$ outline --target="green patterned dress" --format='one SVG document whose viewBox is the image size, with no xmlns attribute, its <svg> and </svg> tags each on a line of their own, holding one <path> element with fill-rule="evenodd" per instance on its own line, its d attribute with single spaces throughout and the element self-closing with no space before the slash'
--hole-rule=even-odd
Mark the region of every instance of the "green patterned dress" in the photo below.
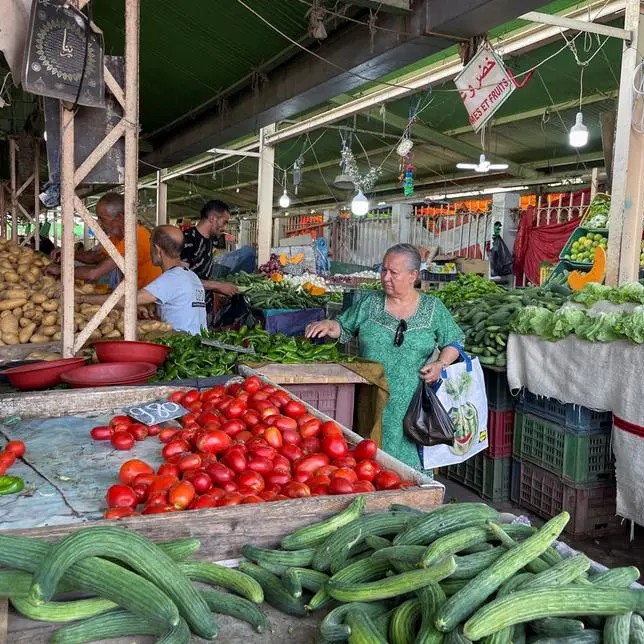
<svg viewBox="0 0 644 644">
<path fill-rule="evenodd" d="M 415 314 L 406 319 L 407 327 L 403 344 L 399 347 L 394 346 L 394 337 L 400 320 L 386 311 L 384 294 L 366 295 L 337 318 L 342 330 L 340 342 L 345 343 L 358 333 L 361 357 L 383 364 L 389 391 L 389 399 L 382 416 L 382 449 L 401 461 L 419 471 L 423 470 L 416 445 L 404 435 L 403 420 L 412 397 L 419 383 L 419 371 L 436 350 L 457 343 L 461 345 L 465 337 L 440 299 L 427 295 L 421 295 Z"/>
</svg>

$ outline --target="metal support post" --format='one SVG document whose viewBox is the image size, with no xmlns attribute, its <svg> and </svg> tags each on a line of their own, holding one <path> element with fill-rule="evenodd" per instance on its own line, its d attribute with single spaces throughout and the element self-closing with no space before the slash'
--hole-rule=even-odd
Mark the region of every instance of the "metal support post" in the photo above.
<svg viewBox="0 0 644 644">
<path fill-rule="evenodd" d="M 17 194 L 17 180 L 16 153 L 17 145 L 15 137 L 10 137 L 9 140 L 10 164 L 10 180 L 11 202 L 11 238 L 14 244 L 17 244 L 18 239 L 17 226 L 18 201 Z"/>
<path fill-rule="evenodd" d="M 157 171 L 157 178 L 156 213 L 156 226 L 160 225 L 167 224 L 167 183 L 162 179 L 167 172 L 165 169 Z"/>
<path fill-rule="evenodd" d="M 40 142 L 37 138 L 34 143 L 34 173 L 33 177 L 34 205 L 33 216 L 35 249 L 40 251 L 40 200 L 39 196 L 40 190 Z"/>
<path fill-rule="evenodd" d="M 273 194 L 274 184 L 274 171 L 275 147 L 266 143 L 265 138 L 275 133 L 276 125 L 272 124 L 260 129 L 260 156 L 258 174 L 258 213 L 257 217 L 258 255 L 258 265 L 266 263 L 270 257 L 272 231 Z"/>
<path fill-rule="evenodd" d="M 642 172 L 644 172 L 644 136 L 632 129 L 634 100 L 641 102 L 642 97 L 636 97 L 633 89 L 635 72 L 642 57 L 641 49 L 644 44 L 640 0 L 626 0 L 625 9 L 624 28 L 633 33 L 633 41 L 623 47 L 614 147 L 612 196 L 610 210 L 609 233 L 610 243 L 608 249 L 606 284 L 613 286 L 627 281 L 637 281 L 639 269 L 639 257 L 642 232 L 642 219 L 644 212 L 644 197 L 642 185 Z"/>
<path fill-rule="evenodd" d="M 5 239 L 7 230 L 7 213 L 6 192 L 7 188 L 5 182 L 0 182 L 0 239 Z"/>
<path fill-rule="evenodd" d="M 591 192 L 590 196 L 591 202 L 593 198 L 594 198 L 598 191 L 599 183 L 599 167 L 594 167 L 591 172 Z"/>
</svg>

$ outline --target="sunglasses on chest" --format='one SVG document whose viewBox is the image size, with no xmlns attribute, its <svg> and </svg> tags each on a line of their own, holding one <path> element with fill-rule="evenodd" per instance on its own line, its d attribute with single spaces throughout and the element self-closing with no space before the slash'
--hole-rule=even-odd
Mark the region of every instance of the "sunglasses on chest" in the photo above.
<svg viewBox="0 0 644 644">
<path fill-rule="evenodd" d="M 400 320 L 400 321 L 396 330 L 394 338 L 394 346 L 399 347 L 403 344 L 404 340 L 404 335 L 407 330 L 407 324 L 405 320 Z"/>
</svg>

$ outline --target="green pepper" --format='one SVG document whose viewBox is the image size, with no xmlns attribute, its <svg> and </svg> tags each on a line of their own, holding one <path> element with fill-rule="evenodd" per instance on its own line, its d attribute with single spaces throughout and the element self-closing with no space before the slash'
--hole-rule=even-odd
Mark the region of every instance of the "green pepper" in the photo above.
<svg viewBox="0 0 644 644">
<path fill-rule="evenodd" d="M 5 495 L 14 494 L 20 492 L 24 487 L 24 482 L 22 478 L 14 476 L 0 476 L 0 495 Z"/>
</svg>

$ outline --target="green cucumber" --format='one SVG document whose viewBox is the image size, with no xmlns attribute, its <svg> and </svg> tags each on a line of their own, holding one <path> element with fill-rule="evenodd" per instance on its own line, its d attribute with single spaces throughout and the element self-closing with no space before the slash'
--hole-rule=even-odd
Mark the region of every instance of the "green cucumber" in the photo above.
<svg viewBox="0 0 644 644">
<path fill-rule="evenodd" d="M 593 630 L 586 630 L 580 633 L 563 637 L 541 638 L 536 640 L 532 640 L 532 644 L 601 644 L 602 640 L 602 635 L 601 631 L 591 629 Z"/>
<path fill-rule="evenodd" d="M 27 618 L 38 621 L 61 623 L 80 620 L 104 613 L 118 607 L 115 603 L 109 600 L 98 598 L 91 598 L 75 600 L 46 602 L 41 604 L 35 604 L 25 597 L 11 596 L 9 600 L 16 610 Z"/>
<path fill-rule="evenodd" d="M 446 596 L 444 592 L 438 584 L 434 582 L 420 588 L 416 592 L 419 602 L 421 613 L 421 621 L 414 644 L 440 644 L 443 640 L 443 634 L 438 631 L 435 627 L 435 616 L 438 610 L 446 600 Z"/>
<path fill-rule="evenodd" d="M 420 603 L 416 597 L 405 601 L 398 606 L 394 611 L 389 624 L 388 637 L 389 644 L 414 644 L 415 634 L 419 624 L 421 615 Z"/>
<path fill-rule="evenodd" d="M 510 526 L 506 524 L 500 525 L 491 521 L 488 525 L 490 529 L 500 541 L 502 545 L 509 549 L 514 548 L 518 543 L 510 534 L 507 529 Z M 551 565 L 542 558 L 537 558 L 527 564 L 526 569 L 530 572 L 537 574 L 550 569 Z"/>
<path fill-rule="evenodd" d="M 444 634 L 444 644 L 472 644 L 471 640 L 470 640 L 464 636 L 461 625 L 459 627 L 448 633 Z"/>
<path fill-rule="evenodd" d="M 392 546 L 391 540 L 375 535 L 367 536 L 365 540 L 367 544 L 373 551 L 377 551 Z"/>
<path fill-rule="evenodd" d="M 562 532 L 570 517 L 567 512 L 563 512 L 549 521 L 536 533 L 505 553 L 485 571 L 473 579 L 461 590 L 451 597 L 441 608 L 437 617 L 436 627 L 443 632 L 448 632 L 469 616 L 473 614 L 480 605 L 508 579 L 547 549 Z M 465 634 L 469 637 L 467 630 Z"/>
<path fill-rule="evenodd" d="M 520 590 L 505 597 L 494 600 L 481 608 L 465 623 L 464 634 L 471 639 L 478 640 L 502 628 L 519 623 L 547 617 L 562 617 L 578 615 L 619 615 L 626 612 L 644 609 L 644 593 L 636 590 L 617 588 L 567 586 L 524 590 Z"/>
<path fill-rule="evenodd" d="M 289 615 L 300 617 L 305 616 L 307 612 L 302 601 L 291 596 L 277 576 L 252 563 L 242 562 L 239 566 L 240 571 L 254 578 L 261 586 L 263 590 L 266 602 L 280 611 Z"/>
<path fill-rule="evenodd" d="M 644 619 L 641 615 L 633 613 L 631 619 L 630 629 L 629 644 L 644 644 Z"/>
<path fill-rule="evenodd" d="M 591 560 L 583 554 L 579 554 L 565 559 L 526 582 L 521 588 L 525 590 L 532 588 L 537 588 L 551 586 L 561 586 L 571 583 L 585 573 L 591 567 Z"/>
<path fill-rule="evenodd" d="M 263 590 L 257 581 L 237 570 L 213 563 L 197 561 L 179 563 L 180 569 L 193 581 L 219 586 L 235 593 L 257 604 L 261 604 L 264 599 Z"/>
<path fill-rule="evenodd" d="M 286 568 L 297 566 L 308 566 L 312 563 L 315 549 L 309 548 L 298 550 L 272 550 L 245 544 L 242 548 L 242 553 L 247 559 L 260 565 L 265 562 L 270 565 L 269 569 L 277 574 L 282 574 Z"/>
<path fill-rule="evenodd" d="M 315 593 L 322 589 L 330 577 L 324 573 L 306 568 L 293 567 L 286 570 L 281 578 L 285 587 L 293 597 L 298 598 L 302 596 L 303 588 Z"/>
<path fill-rule="evenodd" d="M 460 556 L 455 556 L 457 566 L 456 571 L 450 576 L 450 580 L 470 579 L 474 577 L 485 570 L 503 554 L 507 552 L 506 548 L 500 546 L 481 552 Z"/>
<path fill-rule="evenodd" d="M 381 633 L 370 617 L 365 613 L 359 610 L 351 611 L 347 614 L 346 621 L 351 631 L 351 633 L 348 639 L 349 644 L 388 644 L 387 639 Z"/>
<path fill-rule="evenodd" d="M 583 622 L 576 619 L 560 617 L 550 617 L 530 621 L 530 628 L 540 637 L 553 637 L 573 635 L 583 631 L 585 627 Z"/>
<path fill-rule="evenodd" d="M 392 546 L 375 551 L 370 558 L 373 561 L 398 561 L 413 564 L 414 566 L 420 563 L 421 558 L 427 549 L 425 546 Z"/>
<path fill-rule="evenodd" d="M 365 613 L 370 617 L 374 618 L 389 612 L 387 604 L 383 602 L 361 603 L 356 602 L 352 603 L 341 604 L 332 610 L 325 616 L 320 625 L 320 633 L 324 642 L 345 641 L 351 634 L 351 628 L 345 623 L 345 619 L 348 612 L 359 610 Z"/>
<path fill-rule="evenodd" d="M 595 574 L 589 577 L 589 581 L 594 585 L 616 587 L 628 587 L 639 579 L 640 575 L 639 569 L 633 566 L 628 567 L 621 567 L 610 569 L 600 573 Z"/>
<path fill-rule="evenodd" d="M 628 643 L 630 636 L 632 612 L 628 612 L 621 615 L 614 615 L 607 618 L 604 625 L 603 632 L 603 640 L 604 644 L 623 644 Z"/>
<path fill-rule="evenodd" d="M 248 600 L 229 593 L 218 591 L 202 590 L 200 593 L 211 611 L 219 614 L 228 615 L 240 620 L 245 621 L 251 625 L 257 633 L 261 633 L 265 632 L 267 625 L 266 617 L 256 604 Z"/>
</svg>

